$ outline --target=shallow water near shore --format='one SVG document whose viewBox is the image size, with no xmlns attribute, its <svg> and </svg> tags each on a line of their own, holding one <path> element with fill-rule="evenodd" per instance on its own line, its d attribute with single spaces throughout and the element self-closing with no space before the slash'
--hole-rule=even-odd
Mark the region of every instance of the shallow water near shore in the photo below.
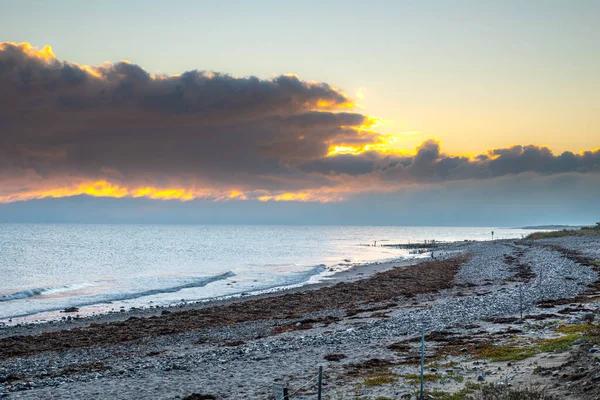
<svg viewBox="0 0 600 400">
<path fill-rule="evenodd" d="M 426 240 L 446 241 L 489 240 L 493 229 L 495 238 L 520 238 L 530 231 L 518 229 L 449 227 L 339 227 L 317 226 L 231 226 L 203 225 L 52 225 L 35 224 L 22 225 L 0 224 L 0 322 L 19 316 L 40 319 L 56 316 L 55 311 L 71 307 L 87 307 L 88 312 L 118 310 L 124 307 L 141 307 L 151 305 L 166 305 L 182 301 L 195 301 L 315 282 L 334 272 L 350 268 L 355 265 L 413 257 L 407 250 L 385 246 L 385 244 L 422 242 Z"/>
</svg>

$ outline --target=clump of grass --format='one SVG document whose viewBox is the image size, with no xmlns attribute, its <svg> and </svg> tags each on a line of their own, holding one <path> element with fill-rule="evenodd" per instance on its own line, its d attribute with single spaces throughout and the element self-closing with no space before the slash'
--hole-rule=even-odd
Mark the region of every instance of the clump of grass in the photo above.
<svg viewBox="0 0 600 400">
<path fill-rule="evenodd" d="M 478 355 L 479 358 L 486 358 L 493 362 L 510 361 L 519 361 L 541 353 L 554 352 L 562 352 L 567 350 L 573 345 L 576 340 L 585 338 L 583 335 L 573 333 L 557 338 L 540 340 L 534 346 L 525 347 L 521 347 L 513 345 L 489 345 L 482 349 Z"/>
<path fill-rule="evenodd" d="M 479 353 L 478 358 L 484 358 L 489 359 L 493 362 L 510 361 L 515 361 L 522 360 L 535 355 L 534 348 L 526 348 L 518 347 L 510 345 L 501 345 L 499 346 L 490 346 L 485 348 Z"/>
<path fill-rule="evenodd" d="M 442 380 L 443 376 L 440 374 L 437 373 L 433 374 L 424 374 L 424 381 L 427 382 L 436 382 Z M 407 381 L 412 384 L 419 383 L 420 381 L 420 374 L 407 374 L 402 377 Z"/>
<path fill-rule="evenodd" d="M 464 376 L 457 373 L 449 373 L 448 372 L 447 377 L 459 383 L 462 383 L 464 380 Z"/>
<path fill-rule="evenodd" d="M 461 389 L 461 390 L 454 393 L 446 394 L 444 394 L 438 397 L 436 397 L 436 399 L 441 400 L 468 400 L 469 398 L 469 394 L 474 393 L 470 390 L 466 389 Z"/>
<path fill-rule="evenodd" d="M 526 236 L 526 239 L 539 239 L 554 238 L 568 236 L 573 236 L 596 235 L 600 235 L 600 223 L 597 223 L 597 225 L 593 227 L 584 227 L 580 229 L 576 230 L 568 230 L 566 229 L 558 231 L 538 232 L 534 232 Z"/>
<path fill-rule="evenodd" d="M 439 365 L 441 366 L 439 367 L 446 368 L 450 368 L 458 365 L 460 364 L 456 361 L 448 361 Z"/>
<path fill-rule="evenodd" d="M 450 368 L 460 364 L 456 361 L 449 361 L 441 362 L 444 361 L 440 359 L 440 360 L 433 361 L 432 363 L 426 365 L 427 370 L 428 369 L 435 368 Z"/>
<path fill-rule="evenodd" d="M 585 338 L 579 334 L 570 334 L 558 338 L 552 339 L 547 339 L 541 343 L 538 347 L 538 353 L 553 352 L 563 352 L 569 350 L 576 340 Z"/>
<path fill-rule="evenodd" d="M 575 324 L 577 325 L 572 325 L 562 326 L 556 329 L 556 331 L 561 333 L 568 334 L 576 334 L 574 333 L 588 334 L 592 332 L 594 328 L 592 325 L 588 324 Z"/>
<path fill-rule="evenodd" d="M 588 343 L 593 344 L 600 344 L 600 327 L 596 325 L 597 326 L 591 325 L 593 326 L 589 326 L 589 330 L 586 334 L 585 338 Z"/>
<path fill-rule="evenodd" d="M 439 373 L 424 374 L 424 382 L 435 382 L 446 383 L 452 380 L 460 383 L 464 381 L 464 377 L 456 372 L 451 372 L 444 375 Z M 420 381 L 420 374 L 407 374 L 402 376 L 409 384 L 418 384 Z"/>
<path fill-rule="evenodd" d="M 458 391 L 453 393 L 449 393 L 441 391 L 426 392 L 426 394 L 432 396 L 437 400 L 468 400 L 472 397 L 469 396 L 474 393 L 481 388 L 481 384 L 476 384 L 472 382 L 467 382 L 464 388 Z M 419 393 L 417 392 L 413 393 L 414 396 L 418 397 Z"/>
<path fill-rule="evenodd" d="M 396 378 L 392 376 L 379 376 L 375 377 L 366 379 L 363 383 L 364 386 L 369 387 L 373 387 L 380 386 L 393 383 L 397 381 L 397 378 Z"/>
<path fill-rule="evenodd" d="M 559 398 L 548 393 L 546 389 L 532 386 L 526 387 L 519 387 L 515 388 L 502 385 L 496 385 L 490 384 L 482 387 L 480 392 L 476 394 L 474 400 L 495 400 L 499 399 L 506 400 L 559 400 Z"/>
</svg>

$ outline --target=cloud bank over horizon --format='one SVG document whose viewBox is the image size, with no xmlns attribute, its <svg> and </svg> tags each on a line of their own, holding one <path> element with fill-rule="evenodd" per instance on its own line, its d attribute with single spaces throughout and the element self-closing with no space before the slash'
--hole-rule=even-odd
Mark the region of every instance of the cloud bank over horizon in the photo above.
<svg viewBox="0 0 600 400">
<path fill-rule="evenodd" d="M 530 182 L 580 182 L 578 195 L 586 196 L 584 185 L 600 184 L 600 148 L 579 153 L 565 152 L 556 155 L 547 147 L 534 144 L 492 149 L 482 154 L 471 156 L 445 154 L 439 141 L 428 139 L 415 149 L 400 151 L 395 144 L 401 137 L 377 132 L 378 119 L 360 112 L 353 99 L 328 83 L 304 81 L 294 75 L 282 75 L 269 79 L 238 77 L 195 70 L 172 76 L 152 75 L 137 65 L 124 61 L 92 66 L 60 61 L 49 47 L 38 49 L 26 44 L 0 42 L 0 203 L 83 195 L 124 198 L 232 200 L 330 202 L 375 196 L 391 196 L 425 188 L 433 193 L 436 187 L 468 187 L 475 197 L 478 186 L 487 187 L 497 181 L 522 180 L 525 175 Z"/>
</svg>

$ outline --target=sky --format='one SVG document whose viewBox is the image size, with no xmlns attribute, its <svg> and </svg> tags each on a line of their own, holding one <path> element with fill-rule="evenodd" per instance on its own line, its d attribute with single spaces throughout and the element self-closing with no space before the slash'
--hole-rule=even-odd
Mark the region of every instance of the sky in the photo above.
<svg viewBox="0 0 600 400">
<path fill-rule="evenodd" d="M 516 223 L 587 223 L 599 218 L 594 198 L 600 181 L 600 4 L 596 1 L 373 1 L 369 2 L 183 1 L 160 2 L 146 1 L 5 1 L 0 2 L 0 221 L 79 221 L 297 223 L 512 225 Z"/>
</svg>

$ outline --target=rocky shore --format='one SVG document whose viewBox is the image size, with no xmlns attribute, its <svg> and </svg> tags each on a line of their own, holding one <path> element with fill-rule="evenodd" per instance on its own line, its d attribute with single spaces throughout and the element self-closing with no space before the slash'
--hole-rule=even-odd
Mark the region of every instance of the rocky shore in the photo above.
<svg viewBox="0 0 600 400">
<path fill-rule="evenodd" d="M 535 382 L 550 386 L 564 398 L 599 398 L 597 389 L 574 391 L 570 377 L 579 373 L 578 386 L 584 388 L 600 373 L 592 355 L 580 372 L 567 372 L 574 365 L 567 351 L 545 359 L 543 350 L 517 361 L 493 361 L 489 346 L 544 344 L 576 333 L 599 312 L 600 287 L 598 281 L 600 242 L 597 238 L 581 236 L 532 241 L 512 240 L 437 245 L 436 250 L 444 250 L 438 260 L 424 260 L 414 265 L 404 265 L 355 280 L 337 281 L 314 288 L 217 305 L 113 316 L 111 321 L 87 320 L 26 330 L 22 327 L 3 328 L 0 332 L 0 393 L 9 398 L 38 398 L 57 399 L 96 398 L 127 399 L 136 397 L 174 399 L 194 395 L 198 398 L 271 399 L 273 382 L 285 383 L 294 393 L 293 399 L 314 398 L 314 377 L 319 365 L 324 367 L 325 399 L 364 398 L 411 398 L 416 388 L 415 377 L 419 355 L 415 340 L 423 325 L 427 333 L 428 390 L 437 399 L 445 394 L 466 392 L 485 382 L 508 384 Z M 593 344 L 583 340 L 565 350 L 595 355 Z"/>
</svg>

